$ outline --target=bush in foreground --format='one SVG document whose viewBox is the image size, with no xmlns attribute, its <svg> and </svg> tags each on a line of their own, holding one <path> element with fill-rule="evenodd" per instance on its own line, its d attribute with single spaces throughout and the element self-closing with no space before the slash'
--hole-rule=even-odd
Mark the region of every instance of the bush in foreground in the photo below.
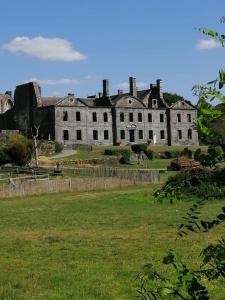
<svg viewBox="0 0 225 300">
<path fill-rule="evenodd" d="M 18 165 L 24 165 L 28 164 L 31 160 L 33 153 L 34 150 L 32 141 L 20 134 L 9 134 L 7 135 L 6 135 L 2 146 L 0 150 L 0 164 L 10 163 L 14 163 Z"/>
</svg>

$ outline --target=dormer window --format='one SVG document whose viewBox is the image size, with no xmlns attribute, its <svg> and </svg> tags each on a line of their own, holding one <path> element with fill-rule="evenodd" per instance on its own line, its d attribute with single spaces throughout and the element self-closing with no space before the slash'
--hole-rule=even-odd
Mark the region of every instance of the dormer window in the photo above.
<svg viewBox="0 0 225 300">
<path fill-rule="evenodd" d="M 156 99 L 152 99 L 152 108 L 158 108 L 158 100 Z"/>
</svg>

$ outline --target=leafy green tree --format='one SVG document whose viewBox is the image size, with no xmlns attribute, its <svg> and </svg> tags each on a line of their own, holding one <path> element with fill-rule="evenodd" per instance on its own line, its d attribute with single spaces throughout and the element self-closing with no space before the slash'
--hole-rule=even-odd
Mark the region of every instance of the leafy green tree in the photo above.
<svg viewBox="0 0 225 300">
<path fill-rule="evenodd" d="M 206 300 L 211 299 L 206 286 L 208 282 L 204 280 L 205 285 L 202 284 L 203 279 L 210 281 L 220 279 L 225 279 L 225 237 L 221 237 L 217 244 L 207 246 L 201 253 L 201 257 L 203 262 L 200 270 L 196 270 L 190 271 L 182 261 L 175 251 L 170 250 L 164 258 L 162 263 L 172 265 L 175 271 L 174 280 L 166 277 L 156 271 L 151 264 L 146 265 L 143 272 L 139 275 L 140 283 L 138 294 L 139 299 L 144 300 L 148 299 L 157 300 L 175 299 L 192 300 Z M 198 201 L 194 203 L 185 216 L 184 221 L 178 228 L 178 235 L 181 237 L 191 232 L 206 232 L 219 225 L 225 221 L 225 207 L 222 207 L 220 213 L 209 221 L 201 219 L 200 211 L 211 197 L 216 198 L 224 198 L 225 193 L 223 177 L 224 170 L 221 170 L 218 177 L 217 171 L 213 172 L 204 171 L 200 169 L 199 171 L 192 170 L 189 174 L 182 173 L 174 179 L 169 179 L 160 192 L 157 190 L 156 195 L 161 202 L 164 199 L 180 199 L 185 190 L 190 194 L 198 195 Z M 199 97 L 198 105 L 199 115 L 197 123 L 199 129 L 204 136 L 215 141 L 215 137 L 218 134 L 210 124 L 219 119 L 224 119 L 225 112 L 213 103 L 225 104 L 225 96 L 222 92 L 225 85 L 225 70 L 220 70 L 217 78 L 211 81 L 206 85 L 202 86 L 195 86 L 194 91 Z M 204 28 L 199 30 L 204 34 L 218 41 L 224 48 L 225 36 L 209 29 Z M 209 150 L 208 157 L 215 158 L 221 157 L 221 148 L 215 147 Z M 208 192 L 204 195 L 201 191 L 202 186 Z M 222 181 L 222 187 L 218 186 L 218 181 Z M 202 155 L 200 151 L 196 154 L 201 158 Z M 220 20 L 225 22 L 225 15 Z M 206 177 L 210 179 L 206 183 Z M 215 182 L 211 182 L 213 178 Z"/>
<path fill-rule="evenodd" d="M 34 150 L 32 141 L 29 140 L 24 136 L 20 134 L 11 134 L 7 135 L 6 140 L 5 152 L 10 159 L 10 161 L 18 165 L 24 165 L 28 164 L 31 160 L 33 153 Z"/>
</svg>

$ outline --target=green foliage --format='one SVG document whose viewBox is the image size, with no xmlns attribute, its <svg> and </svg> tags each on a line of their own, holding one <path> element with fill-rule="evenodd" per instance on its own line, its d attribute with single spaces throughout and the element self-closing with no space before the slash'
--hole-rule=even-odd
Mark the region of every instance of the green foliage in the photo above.
<svg viewBox="0 0 225 300">
<path fill-rule="evenodd" d="M 177 253 L 172 250 L 171 249 L 163 259 L 163 264 L 172 266 L 175 273 L 175 280 L 171 280 L 171 278 L 163 276 L 153 269 L 153 264 L 147 264 L 144 268 L 144 272 L 140 273 L 138 277 L 140 281 L 140 287 L 138 291 L 138 298 L 142 300 L 143 299 L 155 300 L 174 299 L 197 300 L 209 300 L 208 292 L 205 286 L 200 282 L 198 277 L 188 269 L 182 261 L 180 257 Z"/>
<path fill-rule="evenodd" d="M 131 153 L 129 149 L 123 149 L 121 158 L 120 159 L 120 163 L 123 164 L 128 164 L 130 163 L 130 159 Z"/>
<path fill-rule="evenodd" d="M 18 165 L 25 165 L 30 162 L 33 152 L 33 145 L 32 141 L 28 140 L 27 138 L 20 134 L 8 134 L 6 138 L 6 144 L 4 150 L 7 160 L 9 157 L 10 162 L 14 163 Z"/>
<path fill-rule="evenodd" d="M 223 238 L 215 245 L 209 245 L 200 253 L 203 260 L 202 268 L 193 272 L 189 271 L 174 251 L 170 252 L 164 259 L 164 263 L 172 264 L 177 272 L 177 280 L 175 283 L 170 279 L 161 276 L 157 273 L 151 272 L 147 282 L 151 284 L 156 280 L 156 288 L 146 289 L 146 282 L 141 282 L 139 291 L 140 299 L 167 299 L 206 300 L 210 298 L 207 289 L 200 282 L 203 276 L 210 280 L 214 280 L 220 277 L 225 278 L 225 238 Z M 190 169 L 182 172 L 173 178 L 168 180 L 162 188 L 154 194 L 160 201 L 169 197 L 171 204 L 173 200 L 189 194 L 198 196 L 198 199 L 187 212 L 186 216 L 182 218 L 185 220 L 178 228 L 178 234 L 181 238 L 191 232 L 207 232 L 225 221 L 225 207 L 222 207 L 222 211 L 209 221 L 203 220 L 200 216 L 200 210 L 210 198 L 225 198 L 225 169 L 212 171 L 201 169 Z M 225 86 L 225 71 L 220 69 L 218 77 L 214 80 L 209 82 L 207 86 L 201 86 L 195 87 L 195 91 L 197 91 L 199 96 L 198 109 L 199 109 L 198 126 L 202 134 L 210 139 L 214 139 L 215 131 L 209 126 L 211 122 L 224 116 L 224 112 L 216 108 L 212 103 L 215 100 L 223 104 L 225 103 L 225 97 L 220 90 Z M 198 149 L 195 153 L 195 159 L 200 160 L 203 165 L 215 165 L 216 162 L 222 160 L 222 156 L 223 152 L 221 147 L 210 147 L 207 154 L 202 153 Z M 199 30 L 204 34 L 212 38 L 220 43 L 224 48 L 225 39 L 225 35 L 221 35 L 210 29 L 204 28 Z"/>
<path fill-rule="evenodd" d="M 107 155 L 112 156 L 110 155 L 120 156 L 125 154 L 129 152 L 130 153 L 132 152 L 129 149 L 117 147 L 113 147 L 115 148 L 109 148 L 104 150 L 104 155 Z"/>
<path fill-rule="evenodd" d="M 153 160 L 154 158 L 155 153 L 154 152 L 153 150 L 147 149 L 148 150 L 144 151 L 145 154 L 149 160 Z"/>
<path fill-rule="evenodd" d="M 208 166 L 210 167 L 215 166 L 216 163 L 220 162 L 223 158 L 223 150 L 221 146 L 216 146 L 212 147 L 208 147 L 208 153 L 199 153 L 198 161 L 199 160 L 201 162 L 202 166 Z"/>
<path fill-rule="evenodd" d="M 185 99 L 181 96 L 176 94 L 170 93 L 165 92 L 163 95 L 163 97 L 167 104 L 170 106 L 175 103 L 179 101 L 183 101 Z"/>
<path fill-rule="evenodd" d="M 197 148 L 194 154 L 194 160 L 199 161 L 200 160 L 201 150 L 199 147 L 198 150 Z"/>
<path fill-rule="evenodd" d="M 1 147 L 0 150 L 0 165 L 7 163 L 10 163 L 11 161 L 10 157 L 7 155 L 6 150 L 8 150 L 4 147 Z"/>
<path fill-rule="evenodd" d="M 212 169 L 214 170 L 203 168 L 193 168 L 180 171 L 177 175 L 169 178 L 164 185 L 160 189 L 155 192 L 155 197 L 157 201 L 161 202 L 168 199 L 171 203 L 175 200 L 180 200 L 191 195 L 197 197 L 202 197 L 203 194 L 207 198 L 220 198 L 225 197 L 225 169 Z"/>
<path fill-rule="evenodd" d="M 203 260 L 201 271 L 201 275 L 202 273 L 207 279 L 211 281 L 219 278 L 220 277 L 224 279 L 225 277 L 225 238 L 221 238 L 218 242 L 218 243 L 213 245 L 213 244 L 208 245 L 201 253 L 201 256 Z M 225 208 L 223 208 L 223 213 L 225 213 Z"/>
<path fill-rule="evenodd" d="M 108 155 L 112 156 L 110 155 L 120 156 L 119 162 L 122 164 L 128 164 L 130 163 L 130 159 L 131 153 L 130 149 L 122 148 L 118 148 L 114 147 L 116 148 L 105 149 L 104 151 L 104 155 Z"/>
<path fill-rule="evenodd" d="M 63 149 L 64 145 L 63 147 L 63 144 L 56 141 L 55 142 L 55 153 L 61 153 Z"/>
<path fill-rule="evenodd" d="M 164 158 L 169 159 L 176 158 L 180 156 L 181 154 L 181 152 L 177 150 L 169 150 L 167 151 L 166 151 L 162 154 L 164 154 Z"/>
<path fill-rule="evenodd" d="M 182 156 L 186 156 L 186 157 L 191 159 L 193 155 L 192 151 L 187 147 L 185 147 L 181 153 Z"/>
<path fill-rule="evenodd" d="M 201 198 L 193 204 L 191 208 L 188 210 L 186 216 L 182 218 L 186 221 L 180 225 L 178 229 L 178 235 L 182 237 L 188 233 L 188 231 L 195 232 L 206 232 L 218 225 L 222 224 L 221 223 L 225 222 L 225 216 L 224 211 L 225 213 L 225 207 L 222 207 L 222 212 L 216 216 L 216 217 L 209 221 L 201 220 L 200 217 L 200 211 L 205 204 L 207 200 L 208 199 L 204 197 L 202 198 Z"/>
</svg>

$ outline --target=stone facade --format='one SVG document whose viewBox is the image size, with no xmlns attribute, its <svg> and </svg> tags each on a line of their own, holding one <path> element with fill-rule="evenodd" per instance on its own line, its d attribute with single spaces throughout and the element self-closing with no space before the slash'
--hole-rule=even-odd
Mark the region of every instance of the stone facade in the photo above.
<svg viewBox="0 0 225 300">
<path fill-rule="evenodd" d="M 183 145 L 198 144 L 198 135 L 195 126 L 197 116 L 197 112 L 193 105 L 186 101 L 179 101 L 169 107 L 163 98 L 162 80 L 157 80 L 155 84 L 151 84 L 149 89 L 138 91 L 136 87 L 136 79 L 132 77 L 129 78 L 130 88 L 129 93 L 123 93 L 120 89 L 117 95 L 109 95 L 109 84 L 108 80 L 103 80 L 103 92 L 98 97 L 94 96 L 87 98 L 81 98 L 77 97 L 73 94 L 69 94 L 64 97 L 42 97 L 40 88 L 37 83 L 32 82 L 15 87 L 14 104 L 6 111 L 0 112 L 0 130 L 19 130 L 30 137 L 33 127 L 39 125 L 39 138 L 56 140 L 67 145 L 85 144 L 96 145 L 107 145 L 151 142 L 152 144 Z"/>
</svg>

